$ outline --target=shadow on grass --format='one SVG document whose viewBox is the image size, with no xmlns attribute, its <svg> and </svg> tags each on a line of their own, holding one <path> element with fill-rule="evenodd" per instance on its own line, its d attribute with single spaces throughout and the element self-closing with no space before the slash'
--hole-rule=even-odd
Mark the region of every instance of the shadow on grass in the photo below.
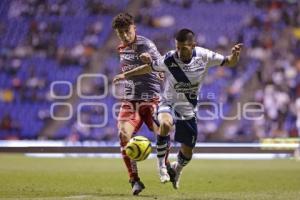
<svg viewBox="0 0 300 200">
<path fill-rule="evenodd" d="M 233 200 L 235 199 L 229 198 L 221 198 L 203 197 L 183 197 L 165 196 L 151 195 L 147 195 L 141 194 L 137 196 L 133 196 L 132 194 L 116 193 L 96 193 L 98 194 L 93 194 L 94 197 L 107 197 L 118 198 L 116 197 L 123 198 L 128 198 L 133 199 L 131 198 L 142 199 L 147 199 L 164 200 Z"/>
<path fill-rule="evenodd" d="M 161 199 L 156 195 L 146 195 L 142 194 L 135 196 L 129 193 L 103 193 L 99 192 L 97 193 L 90 193 L 82 195 L 71 195 L 64 198 L 90 198 L 88 197 L 93 198 L 118 198 L 131 199 L 135 197 L 135 198 L 150 199 Z"/>
<path fill-rule="evenodd" d="M 128 197 L 129 199 L 129 197 L 133 198 L 131 197 L 144 198 L 154 199 L 158 199 L 160 198 L 155 195 L 146 195 L 142 194 L 138 195 L 135 196 L 131 194 L 115 193 L 109 193 L 111 194 L 105 193 L 107 194 L 103 193 L 99 194 L 98 192 L 98 194 L 94 194 L 94 196 L 101 197 Z"/>
</svg>

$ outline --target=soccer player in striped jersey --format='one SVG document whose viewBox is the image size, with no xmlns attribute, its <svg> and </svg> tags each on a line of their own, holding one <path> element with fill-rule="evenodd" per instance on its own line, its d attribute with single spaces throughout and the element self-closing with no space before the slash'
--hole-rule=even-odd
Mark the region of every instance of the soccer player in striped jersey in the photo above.
<svg viewBox="0 0 300 200">
<path fill-rule="evenodd" d="M 139 130 L 144 122 L 152 132 L 158 133 L 158 126 L 154 121 L 153 117 L 159 102 L 159 96 L 161 89 L 161 78 L 158 72 L 151 72 L 151 73 L 139 75 L 131 77 L 125 77 L 125 98 L 123 99 L 118 118 L 118 125 L 121 149 L 123 159 L 129 175 L 133 195 L 138 195 L 145 187 L 138 174 L 137 164 L 126 155 L 124 148 L 132 136 Z M 144 53 L 146 53 L 155 61 L 159 60 L 161 56 L 156 47 L 152 41 L 142 36 L 136 34 L 136 28 L 133 17 L 127 13 L 121 13 L 113 18 L 112 26 L 121 42 L 121 44 L 118 48 L 122 72 L 127 73 L 125 72 L 136 68 L 143 64 L 139 56 Z M 157 144 L 163 143 L 164 148 L 164 152 L 168 152 L 169 146 L 169 137 L 161 137 L 157 134 Z M 168 173 L 166 168 L 159 168 L 159 174 L 162 182 L 166 182 L 170 180 Z M 167 158 L 164 153 L 161 157 Z M 167 160 L 163 162 L 168 162 Z"/>
<path fill-rule="evenodd" d="M 209 50 L 196 46 L 195 35 L 190 29 L 182 29 L 175 35 L 176 50 L 168 52 L 165 56 L 158 60 L 153 60 L 150 55 L 146 53 L 140 56 L 145 64 L 135 69 L 122 74 L 117 75 L 114 80 L 115 81 L 128 77 L 135 76 L 135 74 L 148 73 L 154 71 L 165 72 L 165 85 L 161 103 L 159 104 L 158 115 L 157 117 L 160 125 L 160 137 L 168 137 L 173 125 L 175 124 L 175 141 L 182 144 L 177 156 L 177 161 L 171 163 L 169 167 L 161 158 L 161 163 L 160 167 L 165 167 L 167 165 L 169 174 L 175 190 L 179 187 L 179 178 L 183 169 L 190 161 L 192 157 L 194 147 L 197 140 L 197 129 L 196 118 L 197 100 L 199 92 L 209 67 L 214 66 L 222 65 L 233 66 L 237 64 L 242 46 L 242 44 L 235 45 L 232 49 L 232 54 L 228 56 L 224 56 Z M 164 152 L 158 152 L 162 156 Z M 165 144 L 169 142 L 166 139 Z"/>
</svg>

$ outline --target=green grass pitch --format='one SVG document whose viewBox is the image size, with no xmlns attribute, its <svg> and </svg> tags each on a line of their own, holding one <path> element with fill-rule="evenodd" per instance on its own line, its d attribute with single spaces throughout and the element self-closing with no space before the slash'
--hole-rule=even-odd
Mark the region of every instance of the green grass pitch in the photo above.
<svg viewBox="0 0 300 200">
<path fill-rule="evenodd" d="M 91 200 L 102 199 L 106 199 L 110 200 L 115 199 L 121 200 L 134 199 L 140 200 L 144 199 L 149 200 L 156 199 L 179 200 L 191 200 L 195 199 L 204 200 L 282 200 L 300 200 L 300 162 L 293 160 L 279 160 L 261 161 L 245 160 L 241 161 L 223 160 L 194 160 L 184 169 L 181 181 L 181 188 L 178 190 L 174 190 L 170 183 L 164 184 L 160 184 L 156 170 L 156 163 L 155 159 L 150 159 L 139 163 L 140 175 L 147 188 L 137 197 L 132 196 L 130 187 L 125 169 L 121 159 L 81 158 L 38 158 L 26 157 L 22 155 L 16 155 L 0 154 L 0 199 L 42 199 L 46 200 L 69 199 L 86 199 Z"/>
</svg>

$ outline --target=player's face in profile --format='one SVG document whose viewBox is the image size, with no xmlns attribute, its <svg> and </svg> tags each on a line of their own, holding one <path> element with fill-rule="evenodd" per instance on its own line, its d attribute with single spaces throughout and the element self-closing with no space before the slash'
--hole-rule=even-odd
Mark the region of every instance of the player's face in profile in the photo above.
<svg viewBox="0 0 300 200">
<path fill-rule="evenodd" d="M 195 47 L 195 43 L 192 41 L 179 42 L 176 40 L 175 39 L 176 48 L 178 55 L 179 56 L 180 60 L 185 61 L 189 61 L 192 57 L 193 50 Z"/>
<path fill-rule="evenodd" d="M 126 45 L 127 44 L 129 44 L 133 42 L 135 38 L 136 33 L 136 29 L 135 25 L 129 25 L 131 26 L 127 27 L 115 29 L 115 31 L 117 35 L 122 42 L 122 43 Z"/>
</svg>

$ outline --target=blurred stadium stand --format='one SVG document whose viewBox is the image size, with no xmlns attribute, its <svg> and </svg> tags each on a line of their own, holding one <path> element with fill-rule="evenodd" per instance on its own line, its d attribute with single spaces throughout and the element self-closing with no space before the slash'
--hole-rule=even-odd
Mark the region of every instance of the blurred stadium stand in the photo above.
<svg viewBox="0 0 300 200">
<path fill-rule="evenodd" d="M 138 34 L 145 35 L 154 41 L 162 54 L 174 47 L 173 36 L 176 30 L 185 27 L 190 28 L 197 33 L 197 41 L 199 45 L 227 55 L 234 43 L 244 42 L 244 50 L 238 68 L 214 68 L 210 70 L 202 89 L 200 102 L 215 102 L 220 104 L 225 116 L 237 115 L 239 103 L 252 102 L 262 103 L 265 107 L 264 117 L 259 120 L 236 119 L 232 120 L 224 120 L 220 117 L 212 120 L 199 120 L 199 142 L 211 141 L 216 142 L 255 142 L 262 138 L 277 137 L 299 137 L 300 125 L 300 3 L 296 1 L 261 1 L 205 0 L 201 1 L 179 0 L 113 1 L 109 0 L 30 0 L 26 1 L 10 0 L 1 0 L 0 5 L 0 115 L 0 139 L 48 139 L 78 141 L 91 140 L 113 142 L 118 140 L 116 125 L 113 113 L 109 112 L 107 126 L 101 128 L 83 127 L 78 124 L 76 111 L 69 120 L 58 122 L 50 118 L 50 106 L 55 102 L 72 103 L 74 110 L 82 102 L 104 102 L 110 107 L 118 101 L 109 93 L 107 98 L 100 100 L 86 100 L 76 96 L 78 75 L 85 73 L 101 73 L 107 75 L 110 90 L 112 77 L 119 72 L 118 56 L 115 49 L 118 42 L 111 28 L 111 22 L 114 15 L 121 11 L 128 10 L 136 16 Z M 50 86 L 53 81 L 70 81 L 73 85 L 73 94 L 70 99 L 62 100 L 52 98 L 50 94 Z M 96 123 L 103 120 L 103 111 L 95 106 L 86 109 L 80 114 L 85 123 Z M 100 94 L 103 90 L 103 83 L 93 79 L 81 89 L 88 95 Z M 55 89 L 55 95 L 67 95 L 70 89 L 64 85 L 58 85 Z M 204 118 L 209 116 L 209 111 L 213 110 L 213 106 L 201 106 L 198 115 Z M 154 136 L 143 126 L 140 132 L 154 141 Z M 61 115 L 66 116 L 67 110 L 61 109 Z"/>
</svg>

